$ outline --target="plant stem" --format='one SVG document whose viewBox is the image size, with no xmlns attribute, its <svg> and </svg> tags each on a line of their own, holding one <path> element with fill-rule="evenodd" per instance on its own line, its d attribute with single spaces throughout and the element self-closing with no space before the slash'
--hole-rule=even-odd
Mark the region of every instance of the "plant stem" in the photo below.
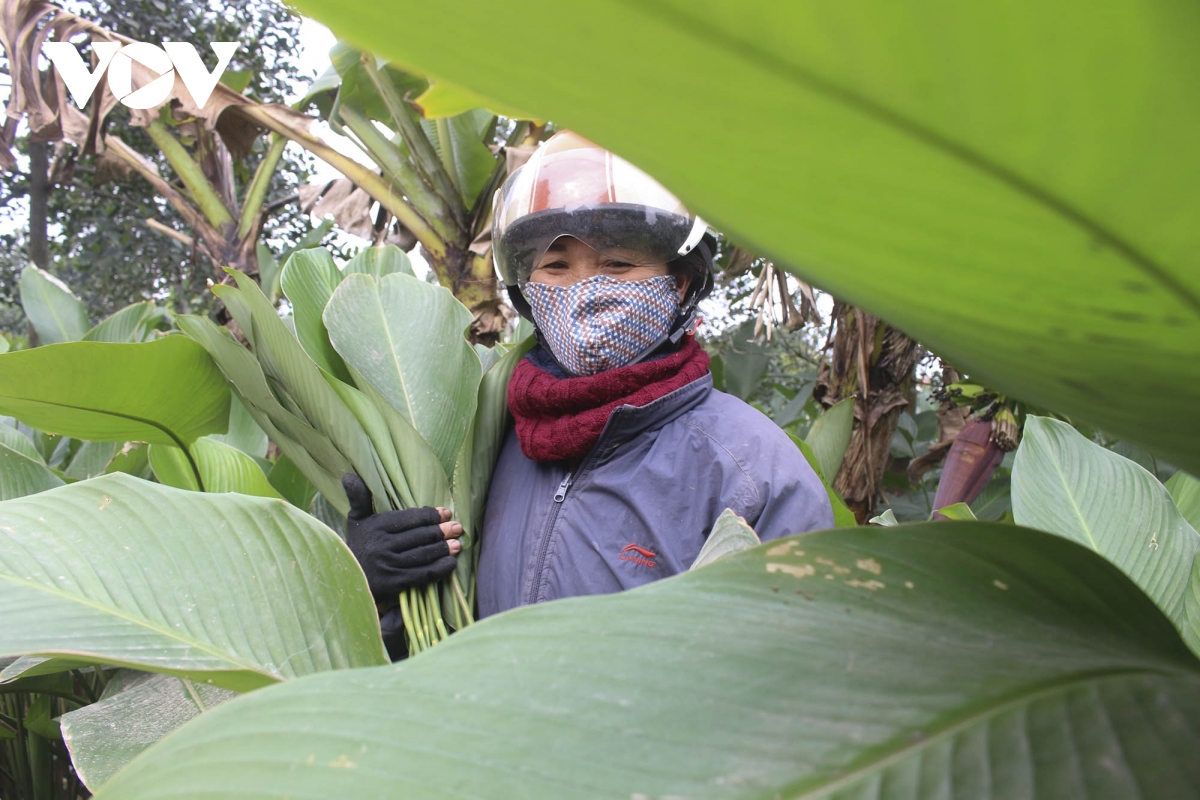
<svg viewBox="0 0 1200 800">
<path fill-rule="evenodd" d="M 395 216 L 399 222 L 411 231 L 434 259 L 444 259 L 447 251 L 445 243 L 422 217 L 401 197 L 392 192 L 388 183 L 371 169 L 338 152 L 296 124 L 290 124 L 278 118 L 277 111 L 265 106 L 248 105 L 239 107 L 244 114 L 273 132 L 279 133 L 296 142 L 332 166 L 356 184 Z"/>
<path fill-rule="evenodd" d="M 364 68 L 388 110 L 396 131 L 407 144 L 418 169 L 451 210 L 460 229 L 466 227 L 466 210 L 461 201 L 461 193 L 456 190 L 451 174 L 446 171 L 420 125 L 416 122 L 413 112 L 396 92 L 395 88 L 376 67 L 372 56 L 363 53 L 362 62 Z"/>
<path fill-rule="evenodd" d="M 243 201 L 237 233 L 238 240 L 245 239 L 254 229 L 263 210 L 262 206 L 273 175 L 287 143 L 287 139 L 279 134 L 273 134 L 270 147 L 257 169 Z"/>
<path fill-rule="evenodd" d="M 437 232 L 443 239 L 448 240 L 461 237 L 461 231 L 450 209 L 442 199 L 428 188 L 412 166 L 400 154 L 394 144 L 378 130 L 370 120 L 349 108 L 343 108 L 341 115 L 346 125 L 358 138 L 369 155 L 381 167 L 385 177 L 394 183 L 398 190 L 395 194 L 407 197 L 409 203 Z"/>
<path fill-rule="evenodd" d="M 201 168 L 182 145 L 175 138 L 157 118 L 146 127 L 147 133 L 163 153 L 197 205 L 211 225 L 223 229 L 233 226 L 235 220 L 205 176 Z"/>
<path fill-rule="evenodd" d="M 464 624 L 459 626 L 459 628 L 468 627 L 473 624 L 473 616 L 466 597 L 463 592 L 461 584 L 458 578 L 457 572 L 451 574 L 451 584 L 458 606 L 461 610 L 460 619 Z"/>
<path fill-rule="evenodd" d="M 440 118 L 435 121 L 436 128 L 441 145 L 441 162 L 445 171 L 449 175 L 457 193 L 456 197 L 462 197 L 462 188 L 458 186 L 454 166 L 454 160 L 451 137 L 448 123 L 446 118 Z"/>
<path fill-rule="evenodd" d="M 401 592 L 398 599 L 405 632 L 408 653 L 411 655 L 417 653 L 416 642 L 416 638 L 414 632 L 414 626 L 415 622 L 408 604 L 407 597 L 407 592 Z"/>
<path fill-rule="evenodd" d="M 427 588 L 427 600 L 435 626 L 439 642 L 445 640 L 449 635 L 446 629 L 441 611 L 441 607 L 438 593 L 434 584 L 430 584 Z"/>
</svg>

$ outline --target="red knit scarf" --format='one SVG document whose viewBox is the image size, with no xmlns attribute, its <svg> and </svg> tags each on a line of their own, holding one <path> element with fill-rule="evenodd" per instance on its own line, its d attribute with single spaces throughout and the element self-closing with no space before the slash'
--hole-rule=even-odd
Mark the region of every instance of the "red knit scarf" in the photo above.
<svg viewBox="0 0 1200 800">
<path fill-rule="evenodd" d="M 515 368 L 508 387 L 507 398 L 522 451 L 529 458 L 536 461 L 573 460 L 581 458 L 592 450 L 612 412 L 621 405 L 643 406 L 707 374 L 710 357 L 690 335 L 681 349 L 663 358 L 608 370 L 589 376 L 558 378 L 523 358 Z"/>
</svg>

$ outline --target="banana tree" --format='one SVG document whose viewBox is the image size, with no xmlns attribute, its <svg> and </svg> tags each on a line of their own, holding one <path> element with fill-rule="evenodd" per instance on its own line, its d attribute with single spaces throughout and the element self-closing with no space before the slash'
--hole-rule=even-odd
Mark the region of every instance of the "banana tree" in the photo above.
<svg viewBox="0 0 1200 800">
<path fill-rule="evenodd" d="M 842 495 L 860 523 L 865 522 L 875 509 L 890 456 L 890 446 L 902 412 L 910 403 L 909 398 L 915 380 L 914 369 L 924 349 L 900 330 L 863 310 L 843 303 L 837 303 L 834 310 L 831 360 L 823 365 L 814 396 L 828 408 L 847 398 L 854 397 L 854 427 L 846 457 L 833 482 L 834 488 Z"/>
<path fill-rule="evenodd" d="M 7 107 L 8 121 L 0 138 L 0 167 L 12 163 L 10 150 L 18 121 L 27 119 L 33 137 L 40 141 L 66 141 L 100 157 L 98 175 L 110 171 L 136 174 L 146 180 L 185 220 L 192 233 L 178 231 L 153 218 L 145 221 L 149 227 L 199 251 L 215 268 L 230 264 L 256 275 L 259 270 L 259 238 L 268 215 L 282 204 L 279 200 L 268 201 L 266 195 L 288 139 L 275 133 L 260 151 L 261 158 L 247 183 L 238 187 L 236 161 L 252 153 L 259 141 L 258 127 L 223 112 L 242 95 L 225 86 L 200 108 L 178 79 L 171 93 L 152 108 L 131 110 L 131 124 L 143 127 L 175 174 L 175 181 L 162 176 L 153 160 L 134 149 L 115 133 L 104 134 L 106 118 L 119 102 L 108 82 L 101 79 L 83 112 L 72 104 L 62 77 L 53 65 L 43 73 L 38 67 L 43 45 L 48 41 L 65 42 L 85 34 L 93 48 L 99 43 L 132 44 L 132 40 L 41 0 L 17 0 L 6 5 L 0 24 L 0 40 L 7 54 L 14 87 Z M 138 89 L 159 76 L 152 70 L 131 58 L 131 86 Z"/>
<path fill-rule="evenodd" d="M 465 105 L 425 79 L 379 61 L 372 55 L 339 43 L 330 54 L 332 67 L 312 85 L 308 99 L 335 131 L 348 137 L 376 166 L 389 191 L 381 196 L 375 181 L 359 183 L 362 167 L 346 173 L 348 178 L 301 193 L 318 214 L 329 209 L 342 227 L 357 231 L 379 243 L 391 240 L 403 247 L 418 242 L 437 279 L 473 312 L 472 340 L 489 346 L 496 343 L 510 315 L 501 300 L 490 256 L 491 200 L 514 159 L 525 158 L 546 127 Z M 380 210 L 372 222 L 368 213 L 372 200 L 379 201 Z"/>
</svg>

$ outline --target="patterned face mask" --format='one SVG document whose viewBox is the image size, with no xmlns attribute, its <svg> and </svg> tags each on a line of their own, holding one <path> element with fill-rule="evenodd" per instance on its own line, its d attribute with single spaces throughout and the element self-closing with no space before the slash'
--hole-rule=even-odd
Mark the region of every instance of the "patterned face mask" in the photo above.
<svg viewBox="0 0 1200 800">
<path fill-rule="evenodd" d="M 631 363 L 669 331 L 678 311 L 680 302 L 674 277 L 669 275 L 637 281 L 622 280 L 605 275 L 599 275 L 568 286 L 557 286 L 534 282 L 527 283 L 521 288 L 531 307 L 533 318 L 557 360 L 573 376 L 591 375 Z"/>
</svg>

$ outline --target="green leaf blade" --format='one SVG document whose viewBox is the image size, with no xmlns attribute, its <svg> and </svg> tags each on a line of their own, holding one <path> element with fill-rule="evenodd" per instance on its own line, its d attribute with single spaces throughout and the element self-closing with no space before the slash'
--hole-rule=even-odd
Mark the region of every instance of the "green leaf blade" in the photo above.
<svg viewBox="0 0 1200 800">
<path fill-rule="evenodd" d="M 1163 485 L 1142 467 L 1086 439 L 1065 422 L 1032 416 L 1027 419 L 1012 473 L 1012 503 L 1016 524 L 1052 532 L 1095 550 L 1129 575 L 1179 625 L 1187 624 L 1183 610 L 1184 594 L 1193 561 L 1200 549 L 1200 535 L 1181 515 Z"/>
<path fill-rule="evenodd" d="M 122 669 L 108 682 L 100 701 L 62 715 L 61 720 L 62 737 L 71 755 L 72 766 L 86 786 L 93 792 L 135 756 L 176 728 L 234 696 L 233 692 L 201 683 L 185 687 L 183 679 Z"/>
<path fill-rule="evenodd" d="M 1200 480 L 1182 471 L 1176 473 L 1164 484 L 1180 512 L 1193 527 L 1200 530 Z"/>
<path fill-rule="evenodd" d="M 899 779 L 898 797 L 928 798 L 931 786 L 984 786 L 1005 776 L 1052 796 L 1083 796 L 1098 782 L 1140 786 L 1144 796 L 1168 797 L 1200 784 L 1200 767 L 1191 756 L 1200 740 L 1188 718 L 1200 710 L 1200 668 L 1161 613 L 1112 566 L 1071 542 L 1012 526 L 951 522 L 811 534 L 765 544 L 692 572 L 628 592 L 538 605 L 482 621 L 429 652 L 387 668 L 308 678 L 246 696 L 215 710 L 147 752 L 114 778 L 99 798 L 199 797 L 233 791 L 310 798 L 339 794 L 528 798 L 680 796 L 736 798 L 870 796 L 870 786 Z M 448 785 L 445 769 L 429 752 L 467 751 Z M 1019 746 L 979 748 L 988 736 Z M 1043 758 L 1066 749 L 1079 758 Z M 1113 750 L 1113 741 L 1142 743 Z"/>
<path fill-rule="evenodd" d="M 148 340 L 152 334 L 149 329 L 149 324 L 156 311 L 154 303 L 149 300 L 129 305 L 103 320 L 85 334 L 81 340 L 117 343 L 140 342 Z"/>
<path fill-rule="evenodd" d="M 41 462 L 24 453 L 0 444 L 0 501 L 12 499 L 49 490 L 63 485 L 63 481 L 59 478 Z"/>
<path fill-rule="evenodd" d="M 825 476 L 830 483 L 834 481 L 844 459 L 851 437 L 854 420 L 855 401 L 852 396 L 840 401 L 821 414 L 813 423 L 805 438 L 820 466 L 819 474 Z"/>
<path fill-rule="evenodd" d="M 117 474 L 0 504 L 0 599 L 7 611 L 0 639 L 0 655 L 61 655 L 192 678 L 239 691 L 319 670 L 384 663 L 376 613 L 358 565 L 343 544 L 323 526 L 279 500 L 180 491 Z"/>
<path fill-rule="evenodd" d="M 322 369 L 346 382 L 351 381 L 344 362 L 331 345 L 321 317 L 324 307 L 343 276 L 326 248 L 315 248 L 299 251 L 291 255 L 284 266 L 280 286 L 292 305 L 297 337 L 305 351 Z"/>
<path fill-rule="evenodd" d="M 279 498 L 280 494 L 270 483 L 259 464 L 244 452 L 213 438 L 203 437 L 188 448 L 203 483 L 203 491 L 214 493 L 236 493 L 258 497 Z M 149 453 L 149 462 L 158 480 L 165 485 L 191 491 L 199 491 L 191 464 L 182 449 L 164 445 L 151 445 Z"/>
<path fill-rule="evenodd" d="M 30 265 L 23 270 L 18 283 L 22 307 L 37 333 L 39 342 L 44 345 L 80 341 L 90 328 L 85 306 L 62 281 L 36 266 Z"/>
<path fill-rule="evenodd" d="M 77 438 L 98 441 L 140 441 L 165 444 L 188 443 L 202 435 L 226 430 L 230 392 L 215 364 L 198 344 L 183 336 L 166 336 L 154 342 L 124 344 L 91 342 L 66 343 L 0 355 L 0 413 L 11 415 L 34 428 Z"/>
<path fill-rule="evenodd" d="M 471 320 L 470 312 L 445 289 L 427 284 L 411 276 L 397 273 L 386 276 L 378 281 L 367 275 L 351 275 L 338 287 L 326 308 L 324 318 L 332 343 L 348 364 L 404 416 L 435 451 L 447 475 L 452 475 L 458 453 L 475 413 L 478 388 L 482 375 L 479 358 L 466 341 L 464 333 Z"/>
</svg>

